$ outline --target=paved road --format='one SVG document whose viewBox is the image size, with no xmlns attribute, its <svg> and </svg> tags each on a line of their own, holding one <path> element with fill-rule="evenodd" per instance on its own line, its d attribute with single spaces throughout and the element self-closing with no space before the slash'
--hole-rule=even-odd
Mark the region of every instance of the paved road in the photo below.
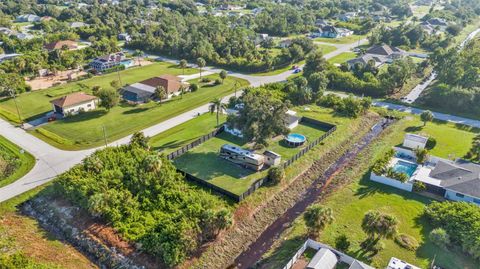
<svg viewBox="0 0 480 269">
<path fill-rule="evenodd" d="M 480 128 L 480 121 L 472 119 L 436 112 L 432 112 L 435 119 L 446 121 L 454 123 L 461 124 L 477 128 Z M 380 107 L 384 107 L 389 109 L 394 110 L 405 112 L 418 115 L 422 113 L 424 110 L 403 105 L 394 104 L 386 102 L 378 101 L 373 101 L 373 105 Z"/>
<path fill-rule="evenodd" d="M 308 206 L 315 202 L 329 184 L 332 178 L 345 167 L 349 165 L 357 156 L 364 149 L 384 130 L 383 123 L 387 124 L 383 118 L 382 121 L 375 125 L 369 133 L 368 133 L 348 151 L 337 160 L 326 170 L 324 174 L 314 181 L 298 201 L 274 222 L 264 230 L 258 239 L 249 246 L 247 250 L 237 257 L 234 264 L 239 269 L 244 269 L 251 268 L 273 244 L 279 237 L 284 230 L 301 214 L 305 211 Z"/>
<path fill-rule="evenodd" d="M 412 91 L 403 98 L 402 99 L 404 103 L 409 104 L 413 104 L 420 96 L 423 91 L 435 80 L 437 76 L 436 72 L 432 72 L 431 76 L 424 82 L 419 84 L 415 87 L 412 90 Z M 458 47 L 458 50 L 462 50 L 467 43 L 471 40 L 480 32 L 480 28 L 479 28 L 470 33 L 461 43 Z"/>
</svg>

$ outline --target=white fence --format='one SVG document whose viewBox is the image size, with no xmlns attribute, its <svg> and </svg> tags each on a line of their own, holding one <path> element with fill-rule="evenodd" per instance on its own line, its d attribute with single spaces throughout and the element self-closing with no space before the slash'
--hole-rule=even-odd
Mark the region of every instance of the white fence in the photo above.
<svg viewBox="0 0 480 269">
<path fill-rule="evenodd" d="M 400 189 L 410 192 L 411 192 L 413 188 L 413 184 L 408 182 L 403 183 L 403 182 L 393 179 L 383 176 L 379 176 L 372 172 L 371 171 L 370 180 L 387 185 Z"/>
</svg>

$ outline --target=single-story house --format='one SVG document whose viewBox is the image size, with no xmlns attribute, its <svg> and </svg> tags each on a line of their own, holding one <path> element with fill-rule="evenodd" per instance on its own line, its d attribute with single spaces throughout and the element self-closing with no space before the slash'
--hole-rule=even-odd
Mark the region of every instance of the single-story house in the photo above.
<svg viewBox="0 0 480 269">
<path fill-rule="evenodd" d="M 21 33 L 18 33 L 14 34 L 15 37 L 21 40 L 26 40 L 33 39 L 34 37 L 34 35 L 27 33 L 19 32 Z"/>
<path fill-rule="evenodd" d="M 21 55 L 22 54 L 13 53 L 11 54 L 0 54 L 0 63 L 4 62 L 4 61 L 12 59 Z"/>
<path fill-rule="evenodd" d="M 118 40 L 123 40 L 127 42 L 130 42 L 132 40 L 131 36 L 127 33 L 121 33 L 119 34 L 118 35 Z"/>
<path fill-rule="evenodd" d="M 404 138 L 403 144 L 403 148 L 404 147 L 412 149 L 424 149 L 428 141 L 428 139 L 427 137 L 415 134 L 407 133 Z"/>
<path fill-rule="evenodd" d="M 279 47 L 282 48 L 287 48 L 291 46 L 293 42 L 291 39 L 285 39 L 281 41 L 280 40 Z"/>
<path fill-rule="evenodd" d="M 78 48 L 78 43 L 74 41 L 68 40 L 64 40 L 62 41 L 58 41 L 50 43 L 44 45 L 44 48 L 49 51 L 58 50 L 65 48 L 68 50 L 74 50 Z"/>
<path fill-rule="evenodd" d="M 338 28 L 331 25 L 327 25 L 319 27 L 317 32 L 314 32 L 310 35 L 314 38 L 317 37 L 338 38 L 352 35 L 353 31 L 350 30 L 345 28 Z"/>
<path fill-rule="evenodd" d="M 418 143 L 413 143 L 409 150 L 405 146 L 401 148 L 394 148 L 396 154 L 390 162 L 388 167 L 393 168 L 395 172 L 407 174 L 408 178 L 407 182 L 402 182 L 384 175 L 377 175 L 372 172 L 370 178 L 371 180 L 411 192 L 415 182 L 421 182 L 426 186 L 426 191 L 445 198 L 449 200 L 471 202 L 480 205 L 480 165 L 463 159 L 450 160 L 441 158 L 434 156 L 428 156 L 427 161 L 421 165 L 416 162 L 416 155 L 413 150 L 417 148 Z"/>
<path fill-rule="evenodd" d="M 348 67 L 351 68 L 357 64 L 363 65 L 367 64 L 371 61 L 374 61 L 377 67 L 386 63 L 390 63 L 394 60 L 402 57 L 407 55 L 406 52 L 396 47 L 388 46 L 390 45 L 376 45 L 369 48 L 364 55 L 348 61 L 347 62 Z"/>
<path fill-rule="evenodd" d="M 357 13 L 355 12 L 347 12 L 336 16 L 338 20 L 343 21 L 349 21 L 356 17 L 357 17 Z"/>
<path fill-rule="evenodd" d="M 9 36 L 15 33 L 14 32 L 14 31 L 8 28 L 4 27 L 0 27 L 0 34 L 3 34 Z"/>
<path fill-rule="evenodd" d="M 95 96 L 89 95 L 82 92 L 76 92 L 51 101 L 49 102 L 52 104 L 54 113 L 64 116 L 74 115 L 79 113 L 96 109 L 97 104 L 99 99 Z"/>
<path fill-rule="evenodd" d="M 321 248 L 313 257 L 308 264 L 306 268 L 309 269 L 332 269 L 336 268 L 338 261 L 338 259 L 336 255 L 330 250 L 326 248 Z"/>
<path fill-rule="evenodd" d="M 25 15 L 20 15 L 16 17 L 16 22 L 36 22 L 40 21 L 41 18 L 39 16 L 32 14 L 23 14 Z"/>
<path fill-rule="evenodd" d="M 123 52 L 116 52 L 118 53 L 114 53 L 107 55 L 101 56 L 94 59 L 90 62 L 90 66 L 94 69 L 99 72 L 112 68 L 116 66 L 123 65 L 126 67 L 130 67 L 133 63 L 133 61 L 129 59 L 128 60 Z"/>
<path fill-rule="evenodd" d="M 182 86 L 186 86 L 186 84 L 181 81 L 181 78 L 173 75 L 163 75 L 156 77 L 150 78 L 143 81 L 132 84 L 127 86 L 122 89 L 122 95 L 123 99 L 129 102 L 136 103 L 144 103 L 149 101 L 153 99 L 154 94 L 157 87 L 161 86 L 165 88 L 168 96 L 167 99 L 175 95 L 178 95 Z"/>
<path fill-rule="evenodd" d="M 424 21 L 419 25 L 427 32 L 430 34 L 438 34 L 440 30 L 441 31 L 445 31 L 449 24 L 445 19 L 441 18 L 431 18 L 431 19 Z"/>
<path fill-rule="evenodd" d="M 301 118 L 295 115 L 295 112 L 291 111 L 287 111 L 286 116 L 286 126 L 291 130 L 298 126 L 299 122 Z"/>
<path fill-rule="evenodd" d="M 315 22 L 315 26 L 320 27 L 321 27 L 329 25 L 329 22 L 323 19 L 317 19 Z"/>
</svg>

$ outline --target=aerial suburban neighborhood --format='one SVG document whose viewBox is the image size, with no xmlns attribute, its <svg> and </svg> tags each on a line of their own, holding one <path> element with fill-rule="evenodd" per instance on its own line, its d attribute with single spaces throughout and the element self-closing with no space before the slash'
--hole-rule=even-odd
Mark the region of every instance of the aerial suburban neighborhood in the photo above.
<svg viewBox="0 0 480 269">
<path fill-rule="evenodd" d="M 1 0 L 0 5 L 0 269 L 101 268 L 318 269 L 480 269 L 480 0 L 221 0 Z"/>
</svg>

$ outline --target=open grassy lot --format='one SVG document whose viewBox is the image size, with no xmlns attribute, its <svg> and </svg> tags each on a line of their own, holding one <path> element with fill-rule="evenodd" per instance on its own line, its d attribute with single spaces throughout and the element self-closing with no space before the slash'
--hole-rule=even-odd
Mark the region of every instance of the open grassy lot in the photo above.
<svg viewBox="0 0 480 269">
<path fill-rule="evenodd" d="M 247 190 L 250 185 L 256 180 L 264 176 L 266 172 L 255 172 L 241 167 L 233 163 L 218 157 L 218 153 L 222 145 L 227 144 L 232 144 L 246 149 L 252 147 L 245 140 L 226 133 L 221 133 L 216 137 L 211 139 L 194 149 L 180 157 L 174 160 L 175 165 L 182 170 L 236 194 L 240 194 Z M 283 137 L 280 136 L 273 139 L 267 149 L 275 152 L 281 155 L 283 161 L 287 160 L 301 150 L 303 147 L 290 147 L 284 142 Z M 300 123 L 292 132 L 303 134 L 307 137 L 307 140 L 314 140 L 322 135 L 327 131 L 312 125 Z M 256 153 L 263 153 L 262 149 Z M 195 124 L 191 123 L 192 127 Z"/>
<path fill-rule="evenodd" d="M 32 169 L 35 163 L 35 158 L 29 153 L 24 151 L 19 147 L 6 139 L 2 136 L 0 136 L 0 152 L 18 160 L 15 170 L 6 177 L 0 173 L 0 187 L 7 185 L 11 183 L 20 178 L 27 173 Z M 0 155 L 0 167 L 4 161 Z"/>
<path fill-rule="evenodd" d="M 250 75 L 259 76 L 270 76 L 275 75 L 291 70 L 292 66 L 292 65 L 288 65 L 288 66 L 270 71 L 267 72 L 253 73 Z M 324 55 L 331 52 L 335 51 L 337 48 L 334 46 L 332 46 L 324 44 L 316 44 L 317 47 L 322 51 Z M 271 49 L 270 53 L 274 56 L 280 54 L 280 49 Z M 292 64 L 295 65 L 301 65 L 305 64 L 305 60 Z"/>
<path fill-rule="evenodd" d="M 357 42 L 362 39 L 366 38 L 366 35 L 354 35 L 356 34 L 348 36 L 339 38 L 331 38 L 319 37 L 312 40 L 316 41 L 329 43 L 338 44 L 348 44 L 352 43 Z"/>
<path fill-rule="evenodd" d="M 31 132 L 34 135 L 57 147 L 69 150 L 76 150 L 98 146 L 104 144 L 104 139 L 103 128 L 105 128 L 106 136 L 108 142 L 114 141 L 135 132 L 163 121 L 211 101 L 213 98 L 225 96 L 233 92 L 235 83 L 238 82 L 238 88 L 249 83 L 237 78 L 229 77 L 220 85 L 214 85 L 200 84 L 200 89 L 196 92 L 184 94 L 183 98 L 179 97 L 175 97 L 166 102 L 160 104 L 153 102 L 136 106 L 125 104 L 121 104 L 113 108 L 108 112 L 102 109 L 100 109 L 70 117 L 50 123 Z M 208 77 L 214 79 L 218 78 L 218 75 L 212 75 Z M 197 79 L 191 82 L 198 82 Z"/>
<path fill-rule="evenodd" d="M 52 110 L 51 105 L 49 101 L 60 97 L 69 93 L 80 91 L 91 92 L 91 87 L 95 86 L 99 86 L 103 88 L 111 88 L 110 82 L 118 79 L 117 73 L 111 73 L 99 76 L 88 79 L 42 90 L 22 94 L 17 97 L 17 101 L 19 105 L 20 113 L 24 119 L 39 117 Z M 179 75 L 183 74 L 183 70 L 172 64 L 163 62 L 157 62 L 150 65 L 139 67 L 135 67 L 119 72 L 121 80 L 123 84 L 130 84 L 155 76 L 166 74 Z M 1 110 L 5 110 L 11 114 L 16 115 L 15 105 L 12 99 L 4 99 L 0 101 L 0 115 L 2 115 Z M 185 69 L 185 74 L 193 74 L 198 72 L 198 69 Z"/>
<path fill-rule="evenodd" d="M 356 53 L 352 52 L 344 52 L 336 56 L 329 59 L 328 62 L 332 63 L 333 64 L 340 64 L 345 62 L 356 57 Z"/>
<path fill-rule="evenodd" d="M 74 268 L 83 269 L 98 268 L 84 256 L 72 246 L 57 239 L 39 226 L 37 221 L 21 214 L 18 209 L 19 205 L 26 201 L 40 192 L 45 187 L 42 186 L 0 204 L 0 258 L 16 256 L 17 261 L 26 262 L 17 264 L 17 267 L 3 267 L 0 261 L 0 268 L 30 268 L 41 269 Z M 21 258 L 17 257 L 21 254 Z"/>
<path fill-rule="evenodd" d="M 216 114 L 206 113 L 198 117 L 176 126 L 164 132 L 152 137 L 149 142 L 150 145 L 153 149 L 161 151 L 167 154 L 190 143 L 204 135 L 212 131 L 217 127 L 216 118 Z M 219 123 L 222 124 L 226 118 L 225 114 L 219 116 Z"/>
<path fill-rule="evenodd" d="M 416 117 L 408 116 L 392 127 L 390 131 L 378 141 L 367 148 L 357 159 L 354 166 L 341 172 L 334 177 L 334 182 L 342 182 L 348 185 L 334 192 L 320 203 L 333 209 L 335 220 L 315 239 L 335 247 L 335 239 L 340 235 L 345 234 L 351 242 L 351 246 L 347 254 L 366 262 L 377 268 L 384 268 L 391 257 L 396 257 L 423 268 L 427 268 L 435 255 L 437 264 L 445 268 L 460 269 L 470 269 L 477 268 L 475 261 L 456 250 L 447 250 L 437 247 L 429 240 L 428 235 L 432 228 L 423 216 L 424 206 L 432 201 L 428 198 L 373 182 L 368 179 L 370 166 L 392 146 L 400 144 L 406 132 L 426 133 L 437 138 L 437 144 L 431 153 L 440 156 L 448 155 L 451 151 L 461 154 L 470 148 L 473 136 L 479 130 L 465 130 L 454 125 L 436 122 L 421 128 L 421 121 Z M 368 237 L 361 228 L 361 222 L 364 215 L 369 210 L 376 210 L 395 215 L 399 222 L 398 232 L 407 234 L 414 237 L 420 245 L 416 251 L 407 250 L 399 246 L 391 239 L 382 239 L 386 247 L 376 255 L 370 258 L 370 253 L 365 253 L 359 244 Z M 286 232 L 278 237 L 283 239 L 264 256 L 265 268 L 277 268 L 283 266 L 292 256 L 307 237 L 307 232 L 303 217 L 299 217 Z M 458 145 L 450 149 L 450 137 L 457 137 Z"/>
</svg>

